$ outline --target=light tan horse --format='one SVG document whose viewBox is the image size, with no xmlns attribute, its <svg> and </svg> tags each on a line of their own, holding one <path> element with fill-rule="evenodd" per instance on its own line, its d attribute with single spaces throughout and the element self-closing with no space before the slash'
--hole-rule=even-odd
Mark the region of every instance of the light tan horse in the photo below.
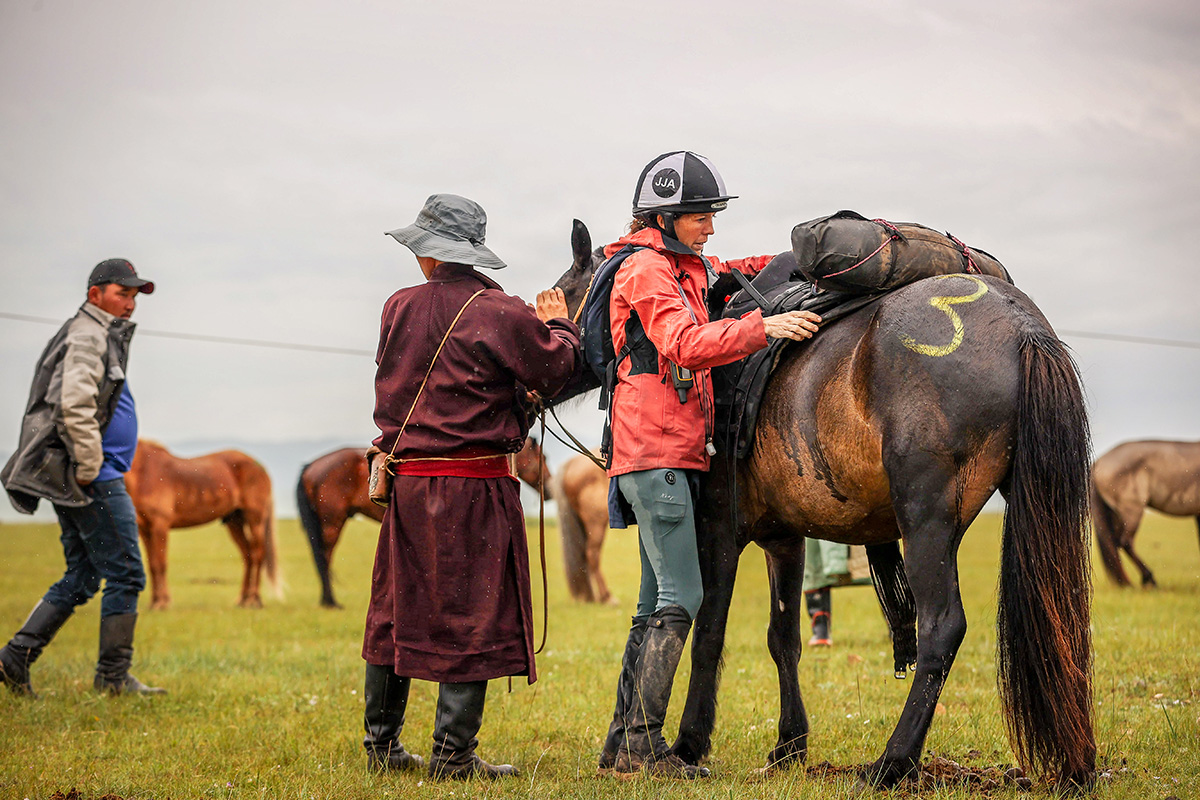
<svg viewBox="0 0 1200 800">
<path fill-rule="evenodd" d="M 585 455 L 573 456 L 557 473 L 553 493 L 558 505 L 559 524 L 567 583 L 571 596 L 577 601 L 606 603 L 615 601 L 601 572 L 601 552 L 608 528 L 608 478 L 604 471 Z"/>
<path fill-rule="evenodd" d="M 1092 515 L 1095 534 L 1105 570 L 1113 581 L 1122 586 L 1131 584 L 1121 562 L 1120 551 L 1124 551 L 1139 569 L 1143 586 L 1156 586 L 1154 575 L 1133 549 L 1133 543 L 1145 509 L 1149 507 L 1168 515 L 1196 517 L 1200 526 L 1200 442 L 1158 441 L 1125 442 L 1110 450 L 1095 461 L 1092 472 Z"/>
<path fill-rule="evenodd" d="M 134 462 L 125 482 L 137 512 L 139 531 L 149 561 L 153 609 L 169 608 L 171 598 L 167 580 L 167 552 L 168 532 L 173 528 L 187 528 L 218 520 L 225 524 L 243 557 L 244 571 L 239 606 L 257 608 L 262 606 L 259 588 L 263 565 L 276 594 L 280 594 L 271 481 L 265 469 L 251 457 L 239 451 L 229 450 L 187 459 L 174 456 L 163 446 L 149 440 L 139 440 Z"/>
</svg>

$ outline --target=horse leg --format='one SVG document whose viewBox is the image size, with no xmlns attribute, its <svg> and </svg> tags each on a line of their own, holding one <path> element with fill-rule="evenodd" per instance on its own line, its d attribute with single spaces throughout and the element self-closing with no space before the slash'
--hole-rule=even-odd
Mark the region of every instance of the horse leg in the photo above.
<svg viewBox="0 0 1200 800">
<path fill-rule="evenodd" d="M 151 609 L 164 610 L 170 607 L 171 598 L 167 581 L 167 550 L 169 525 L 162 522 L 139 522 L 139 534 L 146 551 L 146 557 L 149 564 L 152 593 Z"/>
<path fill-rule="evenodd" d="M 238 548 L 242 556 L 244 568 L 239 603 L 239 607 L 261 607 L 262 603 L 256 591 L 252 591 L 251 576 L 252 547 L 246 535 L 244 523 L 240 515 L 236 514 L 225 520 L 226 527 Z"/>
<path fill-rule="evenodd" d="M 726 628 L 740 550 L 729 527 L 717 527 L 698 514 L 697 525 L 698 545 L 704 596 L 693 627 L 692 665 L 687 697 L 672 751 L 687 763 L 697 765 L 707 756 L 711 748 L 711 735 L 714 728 L 720 672 Z"/>
<path fill-rule="evenodd" d="M 612 601 L 612 596 L 601 570 L 601 557 L 603 544 L 606 536 L 607 524 L 589 526 L 586 539 L 586 553 L 587 569 L 590 579 L 594 586 L 594 595 L 597 602 L 608 603 Z"/>
<path fill-rule="evenodd" d="M 915 664 L 917 655 L 916 618 L 916 607 L 904 568 L 904 563 L 898 540 L 866 547 L 876 594 L 888 625 L 893 648 L 895 677 L 902 680 L 910 667 Z"/>
<path fill-rule="evenodd" d="M 337 520 L 325 520 L 322 526 L 322 547 L 324 558 L 324 568 L 319 575 L 322 585 L 321 606 L 329 608 L 343 608 L 335 599 L 332 587 L 331 567 L 333 550 L 337 543 L 348 519 L 348 514 L 339 524 Z"/>
<path fill-rule="evenodd" d="M 900 717 L 881 757 L 867 768 L 862 781 L 888 788 L 918 770 L 925 740 L 944 684 L 966 631 L 966 620 L 958 587 L 957 552 L 962 533 L 956 529 L 955 512 L 939 503 L 935 509 L 912 499 L 896 503 L 900 527 L 905 534 L 904 560 L 917 611 L 918 629 L 918 649 L 914 679 Z M 908 497 L 939 495 L 948 491 L 946 485 L 910 487 Z M 898 487 L 893 486 L 893 497 L 898 496 Z"/>
<path fill-rule="evenodd" d="M 1133 546 L 1134 534 L 1137 528 L 1133 528 L 1131 533 L 1123 540 L 1120 546 L 1134 563 L 1140 573 L 1143 588 L 1149 588 L 1158 587 L 1153 573 L 1145 563 L 1135 552 Z"/>
<path fill-rule="evenodd" d="M 801 695 L 798 677 L 798 667 L 802 649 L 801 622 L 803 611 L 803 584 L 806 541 L 802 538 L 788 538 L 765 547 L 771 597 L 771 608 L 767 639 L 769 651 L 777 669 L 780 692 L 780 712 L 777 741 L 767 758 L 766 771 L 773 771 L 796 762 L 804 763 L 807 756 L 809 725 Z"/>
</svg>

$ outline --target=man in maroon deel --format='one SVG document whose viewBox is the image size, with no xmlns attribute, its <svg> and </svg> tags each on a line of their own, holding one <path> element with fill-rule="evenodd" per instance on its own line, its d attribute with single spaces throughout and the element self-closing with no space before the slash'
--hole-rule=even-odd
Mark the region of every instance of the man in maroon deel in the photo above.
<svg viewBox="0 0 1200 800">
<path fill-rule="evenodd" d="M 388 233 L 414 253 L 427 282 L 395 292 L 384 305 L 377 358 L 375 422 L 382 432 L 373 444 L 393 457 L 394 482 L 377 549 L 364 637 L 366 746 L 369 766 L 376 769 L 419 769 L 423 759 L 406 751 L 399 739 L 412 678 L 440 683 L 428 775 L 435 778 L 499 777 L 518 773 L 514 767 L 489 765 L 475 754 L 488 679 L 517 675 L 536 680 L 527 540 L 517 481 L 510 473 L 508 455 L 520 450 L 528 433 L 527 391 L 553 396 L 572 378 L 580 358 L 578 330 L 569 319 L 561 290 L 540 292 L 536 311 L 475 269 L 506 266 L 484 245 L 486 216 L 479 204 L 451 194 L 431 195 L 413 225 Z"/>
</svg>

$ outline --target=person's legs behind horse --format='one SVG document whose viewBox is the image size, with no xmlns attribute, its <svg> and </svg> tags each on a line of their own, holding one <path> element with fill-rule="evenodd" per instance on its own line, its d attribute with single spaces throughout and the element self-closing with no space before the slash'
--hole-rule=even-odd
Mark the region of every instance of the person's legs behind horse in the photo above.
<svg viewBox="0 0 1200 800">
<path fill-rule="evenodd" d="M 807 646 L 819 646 L 828 647 L 832 645 L 831 632 L 831 599 L 832 595 L 830 586 L 804 592 L 807 610 L 811 622 L 812 634 Z"/>
</svg>

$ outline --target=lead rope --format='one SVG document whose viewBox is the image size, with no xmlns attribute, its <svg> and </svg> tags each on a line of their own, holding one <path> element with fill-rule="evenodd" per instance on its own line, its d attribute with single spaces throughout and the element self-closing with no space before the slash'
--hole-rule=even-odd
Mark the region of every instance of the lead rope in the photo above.
<svg viewBox="0 0 1200 800">
<path fill-rule="evenodd" d="M 539 544 L 543 594 L 543 627 L 541 643 L 534 652 L 535 656 L 543 651 L 547 640 L 548 622 L 548 588 L 545 535 L 545 499 L 544 495 L 545 485 L 545 460 L 544 454 L 539 458 L 538 473 L 539 511 Z M 541 442 L 545 442 L 545 413 L 544 408 L 539 414 L 541 429 Z"/>
</svg>

